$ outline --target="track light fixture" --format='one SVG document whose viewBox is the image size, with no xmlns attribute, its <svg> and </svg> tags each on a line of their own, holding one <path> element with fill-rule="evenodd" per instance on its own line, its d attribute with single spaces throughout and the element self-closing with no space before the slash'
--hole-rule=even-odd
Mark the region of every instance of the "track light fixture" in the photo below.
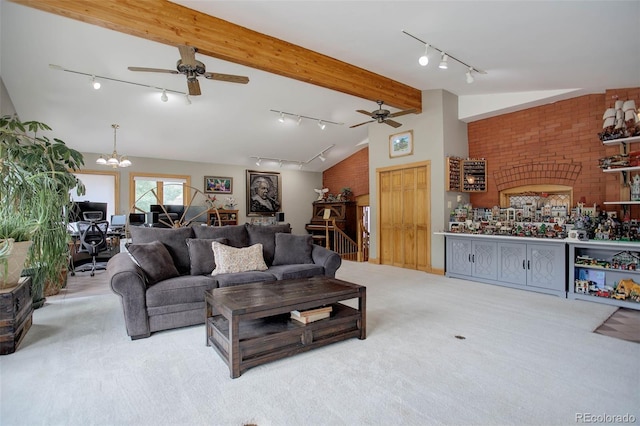
<svg viewBox="0 0 640 426">
<path fill-rule="evenodd" d="M 425 47 L 425 52 L 418 60 L 419 64 L 422 66 L 427 66 L 429 62 L 428 55 L 429 44 L 426 44 Z"/>
<path fill-rule="evenodd" d="M 91 77 L 92 79 L 92 86 L 95 90 L 99 90 L 101 87 L 101 83 L 94 78 L 96 77 L 92 75 Z"/>
<path fill-rule="evenodd" d="M 474 78 L 472 74 L 473 70 L 473 69 L 471 66 L 468 71 L 466 73 L 466 81 L 468 84 L 472 84 L 474 82 Z"/>
<path fill-rule="evenodd" d="M 276 164 L 281 168 L 289 164 L 293 165 L 297 165 L 298 169 L 302 170 L 305 164 L 309 164 L 310 163 L 317 158 L 324 162 L 326 161 L 326 152 L 333 148 L 335 145 L 334 143 L 323 150 L 306 161 L 293 160 L 289 160 L 280 158 L 258 157 L 249 157 L 257 160 L 255 164 L 259 167 L 262 161 L 267 161 Z"/>
<path fill-rule="evenodd" d="M 160 98 L 163 101 L 161 102 L 166 102 L 168 101 L 168 97 L 166 92 L 167 91 L 163 89 L 162 94 Z"/>
<path fill-rule="evenodd" d="M 426 66 L 428 62 L 427 52 L 430 47 L 437 51 L 441 54 L 441 60 L 439 64 L 439 69 L 448 69 L 448 60 L 449 58 L 465 66 L 468 70 L 466 73 L 466 81 L 470 84 L 474 82 L 473 72 L 480 74 L 487 74 L 487 72 L 480 69 L 472 66 L 434 46 L 409 33 L 404 30 L 401 30 L 404 34 L 424 44 L 425 46 L 425 51 L 424 55 L 420 57 L 418 61 L 422 66 Z"/>
<path fill-rule="evenodd" d="M 191 105 L 191 101 L 189 96 L 187 93 L 185 96 L 185 102 L 187 105 Z"/>
<path fill-rule="evenodd" d="M 324 130 L 327 123 L 337 125 L 342 125 L 345 123 L 340 123 L 318 118 L 316 118 L 299 114 L 291 113 L 283 111 L 270 109 L 272 110 L 269 111 L 279 114 L 278 120 L 281 124 L 285 122 L 285 116 L 289 116 L 293 118 L 298 126 L 302 123 L 302 119 L 306 119 L 316 121 L 319 127 Z"/>
</svg>

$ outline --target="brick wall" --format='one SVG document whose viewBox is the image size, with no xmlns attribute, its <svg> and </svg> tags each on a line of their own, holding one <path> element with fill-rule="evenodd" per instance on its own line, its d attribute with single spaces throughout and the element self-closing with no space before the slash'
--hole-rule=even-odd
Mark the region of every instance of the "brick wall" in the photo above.
<svg viewBox="0 0 640 426">
<path fill-rule="evenodd" d="M 633 99 L 640 106 L 640 88 L 607 90 L 605 94 L 587 95 L 478 121 L 468 124 L 469 157 L 487 158 L 487 173 L 488 189 L 486 193 L 471 194 L 472 205 L 480 207 L 490 207 L 499 204 L 499 190 L 515 186 L 530 184 L 560 184 L 574 186 L 574 199 L 586 197 L 587 204 L 600 203 L 606 200 L 620 200 L 620 176 L 616 173 L 604 174 L 598 166 L 598 160 L 602 157 L 619 153 L 619 146 L 607 147 L 602 144 L 597 135 L 602 129 L 602 116 L 606 108 L 613 106 L 616 96 L 622 100 Z"/>
<path fill-rule="evenodd" d="M 339 163 L 324 171 L 323 176 L 323 187 L 329 188 L 329 193 L 336 194 L 344 187 L 350 187 L 354 197 L 365 194 L 369 194 L 369 148 L 365 147 Z"/>
</svg>

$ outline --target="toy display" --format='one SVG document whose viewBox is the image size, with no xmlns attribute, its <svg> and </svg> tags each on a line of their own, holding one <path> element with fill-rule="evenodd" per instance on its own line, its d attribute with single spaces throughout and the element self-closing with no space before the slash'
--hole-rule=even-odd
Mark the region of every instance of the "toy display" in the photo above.
<svg viewBox="0 0 640 426">
<path fill-rule="evenodd" d="M 602 132 L 598 134 L 601 141 L 614 140 L 612 139 L 626 138 L 640 135 L 640 119 L 636 111 L 635 101 L 631 100 L 624 101 L 620 100 L 616 100 L 613 108 L 606 109 L 603 115 L 603 121 Z"/>
</svg>

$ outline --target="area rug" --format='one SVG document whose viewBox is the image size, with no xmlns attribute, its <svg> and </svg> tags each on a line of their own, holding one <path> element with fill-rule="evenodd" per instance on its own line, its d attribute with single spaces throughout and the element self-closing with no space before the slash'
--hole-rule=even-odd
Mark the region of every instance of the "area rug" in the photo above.
<svg viewBox="0 0 640 426">
<path fill-rule="evenodd" d="M 593 331 L 596 333 L 633 342 L 640 343 L 640 311 L 625 308 L 621 308 L 616 311 L 602 324 Z"/>
</svg>

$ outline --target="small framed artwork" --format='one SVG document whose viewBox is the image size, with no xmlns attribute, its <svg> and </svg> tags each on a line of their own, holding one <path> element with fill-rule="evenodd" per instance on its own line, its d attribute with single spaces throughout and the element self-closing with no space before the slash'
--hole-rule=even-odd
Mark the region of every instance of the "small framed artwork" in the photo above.
<svg viewBox="0 0 640 426">
<path fill-rule="evenodd" d="M 282 192 L 280 172 L 262 172 L 246 170 L 247 196 L 247 216 L 274 216 L 276 212 L 281 211 L 281 190 Z"/>
<path fill-rule="evenodd" d="M 229 177 L 204 176 L 204 193 L 223 194 L 232 194 L 233 190 L 233 178 Z"/>
<path fill-rule="evenodd" d="M 405 132 L 394 134 L 389 137 L 389 154 L 390 158 L 405 156 L 413 154 L 413 129 Z"/>
</svg>

